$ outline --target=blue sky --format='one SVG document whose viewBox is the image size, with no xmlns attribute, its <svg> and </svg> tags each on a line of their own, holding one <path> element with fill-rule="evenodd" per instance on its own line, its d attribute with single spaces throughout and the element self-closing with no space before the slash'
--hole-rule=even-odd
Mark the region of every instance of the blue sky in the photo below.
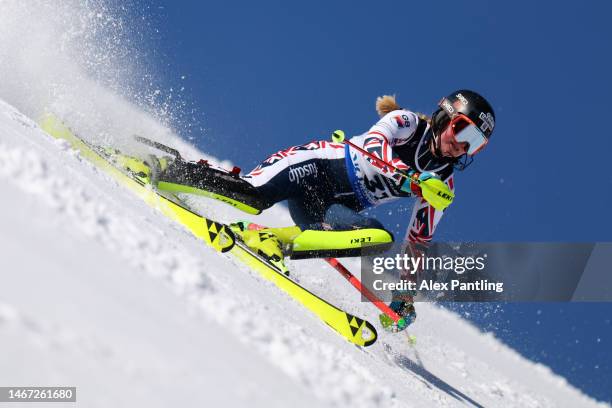
<svg viewBox="0 0 612 408">
<path fill-rule="evenodd" d="M 458 88 L 471 88 L 488 97 L 497 113 L 497 127 L 490 144 L 467 171 L 457 174 L 457 199 L 439 226 L 438 240 L 531 241 L 611 241 L 612 219 L 608 212 L 612 201 L 612 176 L 608 163 L 612 145 L 608 120 L 612 90 L 611 28 L 608 21 L 612 10 L 610 2 L 501 2 L 479 1 L 453 2 L 260 2 L 176 2 L 156 0 L 144 3 L 158 32 L 152 46 L 161 81 L 168 87 L 185 87 L 182 96 L 196 112 L 188 120 L 204 128 L 203 133 L 194 127 L 190 135 L 201 149 L 222 158 L 228 158 L 247 171 L 272 152 L 296 144 L 327 137 L 338 127 L 353 135 L 366 131 L 377 119 L 373 104 L 378 94 L 395 93 L 404 107 L 430 114 L 441 97 Z M 612 399 L 609 379 L 612 374 L 610 304 L 507 305 L 491 315 L 479 305 L 471 309 L 470 318 L 528 356 L 544 362 L 590 394 L 604 400 Z M 400 236 L 410 216 L 410 201 L 385 207 L 373 213 Z"/>
</svg>

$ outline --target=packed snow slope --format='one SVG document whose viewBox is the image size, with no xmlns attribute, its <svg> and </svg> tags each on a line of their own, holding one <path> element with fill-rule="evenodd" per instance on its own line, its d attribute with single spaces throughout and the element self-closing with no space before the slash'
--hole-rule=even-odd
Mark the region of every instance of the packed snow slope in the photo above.
<svg viewBox="0 0 612 408">
<path fill-rule="evenodd" d="M 571 386 L 544 366 L 529 362 L 491 336 L 482 333 L 456 315 L 430 304 L 418 304 L 419 317 L 412 329 L 419 344 L 410 347 L 404 334 L 389 334 L 379 329 L 379 340 L 372 348 L 359 348 L 345 341 L 301 306 L 258 275 L 230 259 L 211 250 L 181 228 L 133 196 L 62 143 L 45 134 L 34 121 L 0 99 L 0 365 L 0 385 L 77 386 L 78 405 L 92 407 L 155 406 L 259 406 L 420 407 L 445 406 L 586 407 L 602 406 Z M 307 287 L 351 313 L 376 321 L 377 310 L 361 301 L 355 290 L 320 260 L 290 262 L 294 277 Z M 231 208 L 205 199 L 191 200 L 204 213 L 223 221 L 245 217 Z M 287 225 L 291 221 L 284 207 L 276 206 L 254 220 L 271 225 Z M 187 145 L 174 140 L 191 157 L 203 155 Z M 354 273 L 359 271 L 357 262 L 347 262 Z"/>
</svg>

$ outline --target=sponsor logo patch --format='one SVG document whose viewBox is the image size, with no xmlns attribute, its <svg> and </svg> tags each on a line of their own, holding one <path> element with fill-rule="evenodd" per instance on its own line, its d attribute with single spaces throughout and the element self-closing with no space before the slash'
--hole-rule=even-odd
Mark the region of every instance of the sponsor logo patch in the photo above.
<svg viewBox="0 0 612 408">
<path fill-rule="evenodd" d="M 479 114 L 479 118 L 483 121 L 480 127 L 483 132 L 485 132 L 490 129 L 492 131 L 495 125 L 495 121 L 492 114 L 489 112 L 486 113 L 482 112 Z"/>
<path fill-rule="evenodd" d="M 443 108 L 447 111 L 449 115 L 451 115 L 455 113 L 455 109 L 448 99 L 444 99 L 441 104 L 442 108 Z"/>
<path fill-rule="evenodd" d="M 460 93 L 459 92 L 456 96 L 459 101 L 461 101 L 462 104 L 467 106 L 468 104 L 468 100 Z"/>
<path fill-rule="evenodd" d="M 288 177 L 290 182 L 294 182 L 298 184 L 300 183 L 300 181 L 306 177 L 312 176 L 316 178 L 318 175 L 318 170 L 316 164 L 310 163 L 301 166 L 291 167 L 289 169 L 289 173 Z"/>
<path fill-rule="evenodd" d="M 410 127 L 410 121 L 408 116 L 404 114 L 405 115 L 399 115 L 394 117 L 395 120 L 399 128 L 406 128 Z"/>
</svg>

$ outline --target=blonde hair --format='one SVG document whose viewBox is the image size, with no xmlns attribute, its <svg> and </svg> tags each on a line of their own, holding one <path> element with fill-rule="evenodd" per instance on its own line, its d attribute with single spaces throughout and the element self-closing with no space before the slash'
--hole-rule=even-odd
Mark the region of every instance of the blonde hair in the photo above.
<svg viewBox="0 0 612 408">
<path fill-rule="evenodd" d="M 395 95 L 385 95 L 377 97 L 376 102 L 376 110 L 380 117 L 384 116 L 390 112 L 397 110 L 404 109 L 397 103 Z M 431 121 L 430 117 L 424 114 L 417 112 L 415 112 L 419 118 L 428 122 Z"/>
<path fill-rule="evenodd" d="M 395 95 L 385 95 L 379 96 L 376 100 L 376 110 L 380 117 L 382 117 L 392 111 L 401 109 L 401 108 L 396 101 Z"/>
</svg>

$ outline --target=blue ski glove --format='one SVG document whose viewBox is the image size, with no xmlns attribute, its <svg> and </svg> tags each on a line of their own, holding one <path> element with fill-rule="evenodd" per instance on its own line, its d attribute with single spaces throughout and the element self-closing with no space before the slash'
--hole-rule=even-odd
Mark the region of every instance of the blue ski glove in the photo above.
<svg viewBox="0 0 612 408">
<path fill-rule="evenodd" d="M 427 171 L 420 173 L 412 169 L 407 172 L 410 178 L 405 180 L 400 189 L 405 192 L 410 193 L 414 193 L 416 188 L 420 193 L 420 189 L 417 182 L 414 180 L 418 180 L 419 183 L 433 178 L 440 179 L 440 177 L 435 173 Z"/>
<path fill-rule="evenodd" d="M 415 321 L 417 315 L 413 304 L 411 303 L 400 301 L 393 301 L 390 306 L 395 311 L 402 317 L 396 322 L 386 314 L 379 314 L 379 320 L 382 327 L 389 332 L 396 333 L 404 330 Z"/>
<path fill-rule="evenodd" d="M 442 181 L 438 175 L 432 172 L 427 172 L 419 173 L 411 169 L 408 173 L 409 178 L 405 180 L 400 188 L 402 191 L 418 195 L 422 197 L 437 210 L 442 211 L 452 203 L 454 199 L 454 194 L 446 184 Z"/>
</svg>

